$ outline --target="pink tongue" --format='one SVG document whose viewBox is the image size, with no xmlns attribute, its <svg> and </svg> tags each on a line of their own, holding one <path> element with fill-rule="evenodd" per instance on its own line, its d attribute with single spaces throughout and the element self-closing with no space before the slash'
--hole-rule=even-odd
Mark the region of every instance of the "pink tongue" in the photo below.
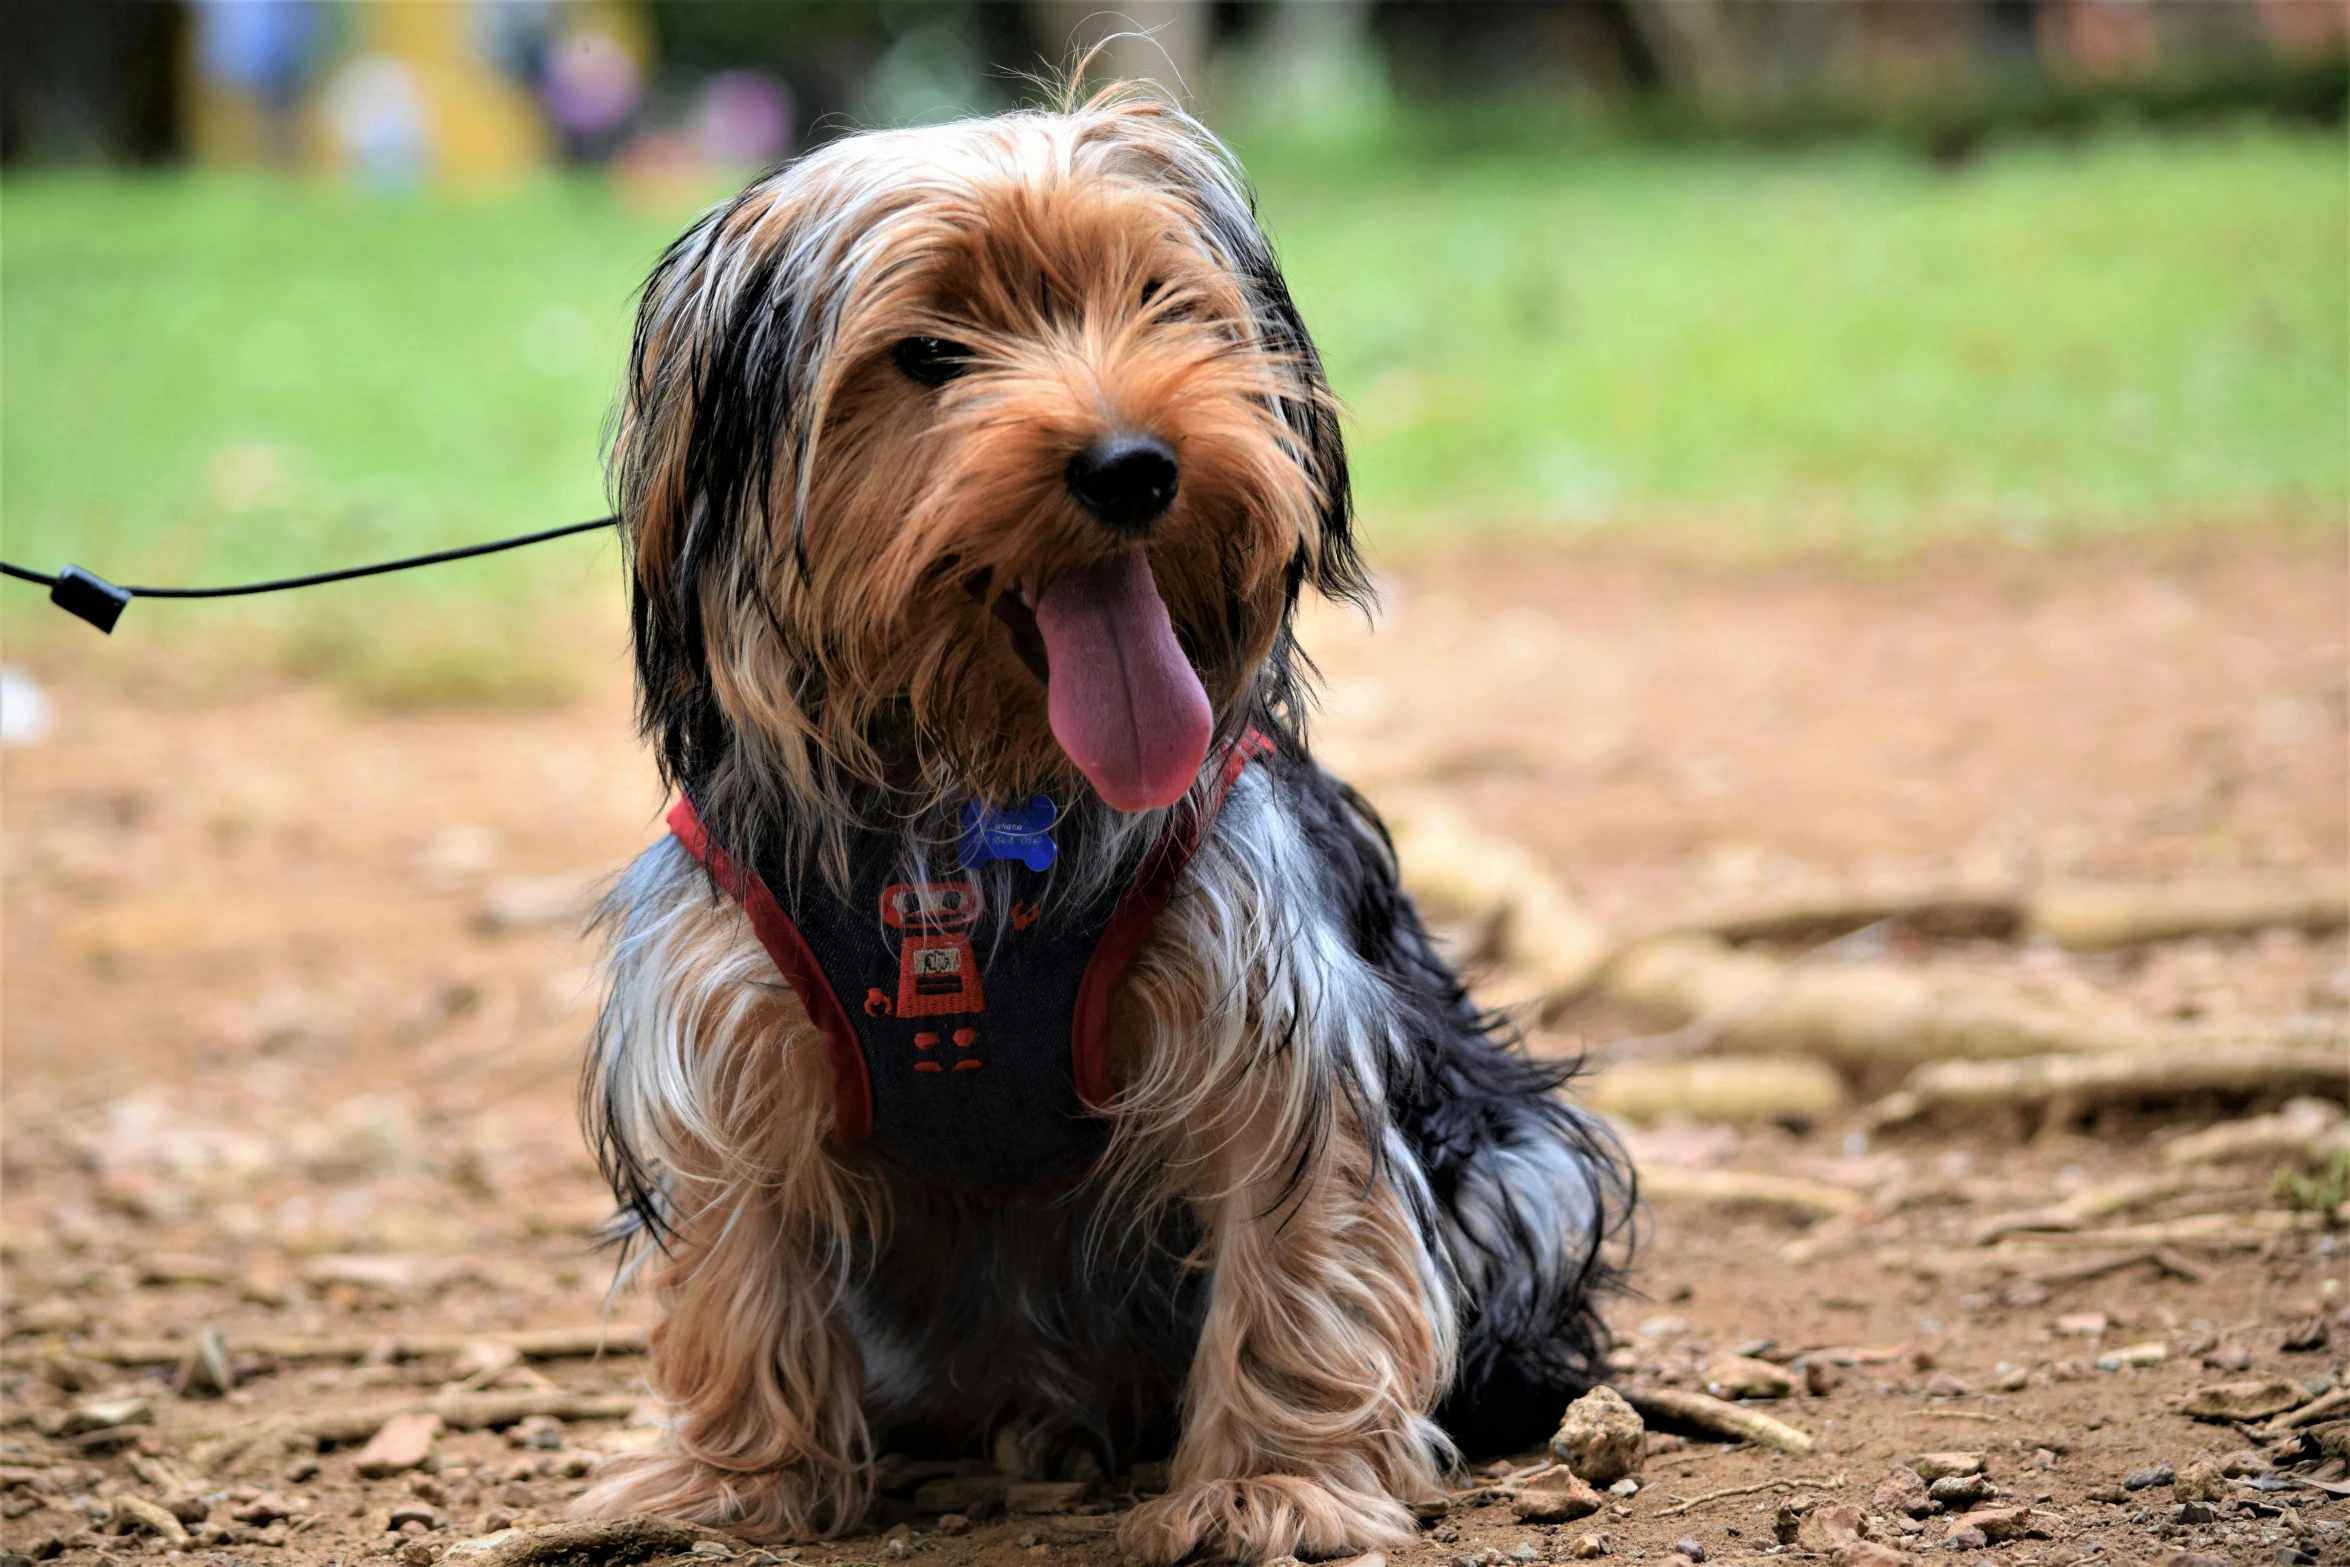
<svg viewBox="0 0 2350 1567">
<path fill-rule="evenodd" d="M 1055 737 L 1105 801 L 1116 810 L 1133 812 L 1169 806 L 1189 790 L 1204 760 L 1214 722 L 1208 698 L 1177 641 L 1144 554 L 1131 550 L 1110 561 L 1061 576 L 1043 593 L 1033 612 L 1049 659 L 1048 714 Z"/>
</svg>

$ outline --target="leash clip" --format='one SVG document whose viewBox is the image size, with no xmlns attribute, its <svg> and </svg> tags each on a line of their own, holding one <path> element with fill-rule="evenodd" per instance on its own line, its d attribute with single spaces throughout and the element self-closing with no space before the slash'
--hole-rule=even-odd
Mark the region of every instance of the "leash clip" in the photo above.
<svg viewBox="0 0 2350 1567">
<path fill-rule="evenodd" d="M 116 585 L 77 565 L 67 564 L 58 573 L 49 595 L 52 603 L 94 626 L 103 633 L 110 634 L 132 596 L 131 590 Z"/>
</svg>

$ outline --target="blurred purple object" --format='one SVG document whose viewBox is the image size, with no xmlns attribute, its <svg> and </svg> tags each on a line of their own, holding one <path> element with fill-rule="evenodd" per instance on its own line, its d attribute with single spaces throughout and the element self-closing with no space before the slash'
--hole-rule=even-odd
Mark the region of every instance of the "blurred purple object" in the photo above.
<svg viewBox="0 0 2350 1567">
<path fill-rule="evenodd" d="M 197 64 L 204 79 L 217 85 L 252 93 L 272 102 L 294 96 L 306 75 L 318 21 L 315 0 L 199 0 L 195 8 Z"/>
<path fill-rule="evenodd" d="M 793 101 L 789 88 L 779 79 L 758 71 L 736 70 L 714 74 L 702 84 L 690 116 L 691 139 L 704 162 L 721 167 L 761 166 L 779 161 L 791 151 Z"/>
<path fill-rule="evenodd" d="M 610 156 L 636 112 L 643 94 L 643 74 L 637 61 L 609 33 L 583 28 L 559 39 L 547 56 L 544 96 L 550 114 L 574 158 L 601 158 Z"/>
</svg>

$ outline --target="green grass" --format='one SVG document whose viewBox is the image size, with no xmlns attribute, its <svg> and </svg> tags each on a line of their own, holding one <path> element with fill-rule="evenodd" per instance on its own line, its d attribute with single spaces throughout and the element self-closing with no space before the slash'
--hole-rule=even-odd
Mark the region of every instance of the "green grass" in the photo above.
<svg viewBox="0 0 2350 1567">
<path fill-rule="evenodd" d="M 1998 147 L 1955 175 L 1867 144 L 1789 153 L 1565 142 L 1552 151 L 1256 162 L 1269 223 L 1356 424 L 1353 449 L 1368 531 L 1386 544 L 1492 529 L 1689 528 L 1737 549 L 1802 542 L 1894 553 L 1946 531 L 1995 530 L 2033 539 L 2148 526 L 2338 519 L 2350 491 L 2350 174 L 2340 133 L 2243 130 Z M 630 292 L 683 215 L 635 216 L 599 181 L 553 179 L 501 199 L 407 198 L 224 175 L 35 174 L 0 183 L 0 529 L 10 558 L 46 566 L 71 558 L 130 581 L 205 581 L 331 565 L 549 525 L 600 510 L 599 438 L 624 349 Z M 232 607 L 138 606 L 124 633 L 151 637 L 232 624 L 292 627 L 301 657 L 382 669 L 365 623 L 378 612 L 466 621 L 494 598 L 510 626 L 614 590 L 611 546 L 577 540 L 386 583 Z M 6 598 L 10 642 L 33 630 L 21 587 Z M 451 632 L 441 661 L 463 666 L 466 637 Z"/>
<path fill-rule="evenodd" d="M 1259 167 L 1265 198 L 1295 288 L 1359 422 L 1355 451 L 1364 513 L 1391 538 L 1515 523 L 1543 528 L 1681 520 L 1752 545 L 1799 541 L 1898 551 L 1941 532 L 1990 528 L 2031 540 L 2153 525 L 2339 516 L 2350 491 L 2350 194 L 2342 136 L 2252 129 L 2191 138 L 2128 137 L 2000 149 L 1954 175 L 1888 150 L 1854 146 L 1798 153 L 1568 150 L 1350 170 Z"/>
</svg>

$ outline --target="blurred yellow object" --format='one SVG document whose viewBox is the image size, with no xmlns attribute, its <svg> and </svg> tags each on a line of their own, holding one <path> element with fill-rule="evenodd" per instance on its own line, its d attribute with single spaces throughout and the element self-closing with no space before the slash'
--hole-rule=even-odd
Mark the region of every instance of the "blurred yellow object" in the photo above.
<svg viewBox="0 0 2350 1567">
<path fill-rule="evenodd" d="M 219 167 L 281 166 L 317 171 L 353 166 L 359 161 L 335 123 L 334 96 L 358 72 L 373 72 L 368 85 L 381 91 L 386 78 L 414 101 L 417 178 L 461 187 L 503 184 L 545 164 L 554 152 L 554 138 L 528 86 L 504 74 L 482 51 L 481 6 L 494 0 L 435 0 L 434 4 L 378 0 L 349 7 L 329 58 L 322 61 L 294 103 L 275 111 L 259 92 L 213 80 L 198 66 L 192 44 L 187 69 L 187 142 L 198 164 Z M 647 66 L 652 46 L 651 23 L 640 0 L 585 0 L 566 9 L 570 23 L 594 26 Z"/>
</svg>

